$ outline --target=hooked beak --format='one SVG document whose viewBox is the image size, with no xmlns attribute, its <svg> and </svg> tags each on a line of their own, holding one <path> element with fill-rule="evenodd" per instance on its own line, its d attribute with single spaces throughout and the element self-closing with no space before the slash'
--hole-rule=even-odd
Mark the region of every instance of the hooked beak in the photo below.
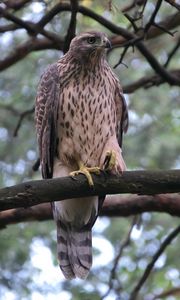
<svg viewBox="0 0 180 300">
<path fill-rule="evenodd" d="M 111 43 L 108 38 L 105 37 L 103 40 L 103 46 L 108 49 L 111 49 L 112 47 Z"/>
</svg>

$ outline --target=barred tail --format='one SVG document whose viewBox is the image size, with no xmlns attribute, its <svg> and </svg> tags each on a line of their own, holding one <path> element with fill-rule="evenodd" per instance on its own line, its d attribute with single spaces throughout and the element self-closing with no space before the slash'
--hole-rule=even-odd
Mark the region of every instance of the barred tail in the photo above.
<svg viewBox="0 0 180 300">
<path fill-rule="evenodd" d="M 72 279 L 76 277 L 83 279 L 87 277 L 92 264 L 92 240 L 91 231 L 76 231 L 66 227 L 62 222 L 58 221 L 57 224 L 57 237 L 58 243 L 57 247 L 59 264 L 62 271 L 66 279 Z"/>
</svg>

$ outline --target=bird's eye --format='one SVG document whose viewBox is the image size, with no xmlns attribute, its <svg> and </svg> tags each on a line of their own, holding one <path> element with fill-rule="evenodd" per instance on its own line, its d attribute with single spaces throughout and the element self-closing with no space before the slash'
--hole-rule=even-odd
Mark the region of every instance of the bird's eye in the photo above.
<svg viewBox="0 0 180 300">
<path fill-rule="evenodd" d="M 88 36 L 87 41 L 89 44 L 94 44 L 96 42 L 96 38 L 94 37 L 89 37 Z"/>
</svg>

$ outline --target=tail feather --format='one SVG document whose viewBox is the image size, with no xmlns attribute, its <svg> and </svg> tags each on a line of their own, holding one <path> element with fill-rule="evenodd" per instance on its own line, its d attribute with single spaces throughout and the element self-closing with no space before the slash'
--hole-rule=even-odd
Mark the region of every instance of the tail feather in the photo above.
<svg viewBox="0 0 180 300">
<path fill-rule="evenodd" d="M 71 266 L 69 259 L 68 247 L 67 238 L 67 232 L 65 228 L 64 230 L 63 225 L 61 228 L 61 225 L 59 221 L 57 223 L 57 245 L 58 259 L 60 267 L 66 279 L 71 279 L 75 278 L 75 275 Z"/>
<path fill-rule="evenodd" d="M 76 231 L 66 227 L 62 223 L 58 221 L 57 224 L 58 248 L 58 254 L 59 264 L 62 271 L 66 279 L 71 279 L 77 277 L 82 279 L 86 278 L 89 272 L 90 268 L 92 264 L 92 240 L 91 231 Z"/>
</svg>

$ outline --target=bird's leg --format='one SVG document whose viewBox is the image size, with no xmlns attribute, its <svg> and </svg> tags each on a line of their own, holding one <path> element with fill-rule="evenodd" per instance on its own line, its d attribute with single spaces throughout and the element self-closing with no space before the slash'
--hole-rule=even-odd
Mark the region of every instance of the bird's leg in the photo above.
<svg viewBox="0 0 180 300">
<path fill-rule="evenodd" d="M 83 161 L 78 161 L 79 170 L 71 172 L 70 175 L 70 176 L 74 176 L 73 177 L 79 174 L 84 174 L 86 177 L 90 186 L 92 187 L 94 185 L 92 177 L 90 173 L 100 174 L 100 168 L 98 167 L 87 167 L 81 162 Z"/>
<path fill-rule="evenodd" d="M 110 150 L 106 152 L 105 163 L 104 161 L 105 169 L 105 170 L 110 171 L 112 171 L 116 164 L 116 155 L 115 151 L 111 150 Z"/>
</svg>

